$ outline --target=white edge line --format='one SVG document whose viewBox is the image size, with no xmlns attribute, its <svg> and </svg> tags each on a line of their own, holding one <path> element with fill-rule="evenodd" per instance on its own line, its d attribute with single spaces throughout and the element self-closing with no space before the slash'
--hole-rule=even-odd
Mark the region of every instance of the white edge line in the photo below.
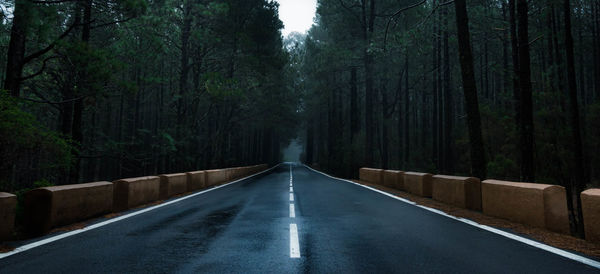
<svg viewBox="0 0 600 274">
<path fill-rule="evenodd" d="M 290 226 L 290 258 L 300 258 L 299 240 L 298 235 L 297 225 L 295 223 L 291 223 Z"/>
<path fill-rule="evenodd" d="M 471 220 L 466 219 L 453 216 L 439 210 L 427 207 L 422 205 L 418 205 L 414 202 L 390 194 L 352 181 L 335 177 L 314 169 L 306 165 L 303 166 L 313 171 L 333 179 L 354 184 L 358 186 L 363 187 L 395 199 L 424 209 L 429 211 L 467 224 L 510 239 L 535 247 L 560 256 L 582 263 L 600 270 L 600 262 L 557 248 L 535 241 L 523 237 L 501 230 L 477 223 Z"/>
<path fill-rule="evenodd" d="M 6 253 L 0 253 L 0 259 L 1 259 L 44 245 L 68 237 L 88 231 L 125 219 L 162 207 L 188 199 L 229 185 L 234 184 L 258 175 L 272 170 L 282 164 L 278 164 L 268 169 L 234 181 L 195 193 L 170 201 L 146 208 L 121 216 L 117 217 L 79 229 L 67 232 L 51 237 L 15 248 L 14 250 Z"/>
</svg>

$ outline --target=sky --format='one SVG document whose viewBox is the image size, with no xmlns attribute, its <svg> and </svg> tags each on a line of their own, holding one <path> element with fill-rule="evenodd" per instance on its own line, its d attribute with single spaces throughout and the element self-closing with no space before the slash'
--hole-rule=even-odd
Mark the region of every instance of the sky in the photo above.
<svg viewBox="0 0 600 274">
<path fill-rule="evenodd" d="M 316 10 L 317 0 L 276 0 L 280 3 L 279 12 L 279 16 L 284 25 L 282 33 L 285 38 L 290 33 L 294 31 L 302 33 L 306 32 L 312 25 Z"/>
</svg>

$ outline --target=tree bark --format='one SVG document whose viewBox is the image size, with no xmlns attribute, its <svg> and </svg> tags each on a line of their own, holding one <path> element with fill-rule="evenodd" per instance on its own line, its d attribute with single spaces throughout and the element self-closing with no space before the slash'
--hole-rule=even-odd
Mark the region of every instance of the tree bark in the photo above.
<svg viewBox="0 0 600 274">
<path fill-rule="evenodd" d="M 28 0 L 15 0 L 13 19 L 10 36 L 10 40 L 7 53 L 6 74 L 3 89 L 9 91 L 10 94 L 15 97 L 20 97 L 20 92 L 21 78 L 25 60 L 25 48 L 27 37 L 27 28 L 28 28 L 31 15 L 31 7 L 33 4 Z"/>
<path fill-rule="evenodd" d="M 368 9 L 367 10 L 365 1 L 363 1 L 362 10 L 363 20 L 365 25 L 363 30 L 364 46 L 365 85 L 365 129 L 366 133 L 365 152 L 365 165 L 370 167 L 373 163 L 374 148 L 374 136 L 373 101 L 374 91 L 373 93 L 374 77 L 373 73 L 374 67 L 374 56 L 370 49 L 373 37 L 375 17 L 375 0 L 370 0 Z"/>
<path fill-rule="evenodd" d="M 571 11 L 570 0 L 564 0 L 565 26 L 565 45 L 567 60 L 567 70 L 569 101 L 569 114 L 571 126 L 571 131 L 573 139 L 573 148 L 575 156 L 575 177 L 573 189 L 577 198 L 577 230 L 580 237 L 584 236 L 583 217 L 581 203 L 580 193 L 585 190 L 586 184 L 589 180 L 585 166 L 583 151 L 583 142 L 581 132 L 581 124 L 580 120 L 575 69 L 574 50 L 571 26 Z"/>
<path fill-rule="evenodd" d="M 519 69 L 519 51 L 517 33 L 516 19 L 515 8 L 515 0 L 508 0 L 509 18 L 510 31 L 512 56 L 513 66 L 512 80 L 513 84 L 513 105 L 515 109 L 515 124 L 518 126 L 520 123 L 521 118 L 520 111 L 520 98 L 519 79 L 518 75 Z M 518 162 L 521 163 L 520 153 Z"/>
<path fill-rule="evenodd" d="M 442 37 L 443 43 L 443 66 L 442 70 L 443 74 L 444 104 L 444 161 L 443 171 L 452 174 L 454 171 L 454 147 L 453 128 L 454 118 L 453 120 L 454 112 L 453 94 L 451 83 L 451 76 L 449 52 L 448 15 L 447 7 L 443 7 L 444 22 L 443 23 L 444 29 Z"/>
<path fill-rule="evenodd" d="M 527 0 L 517 0 L 518 31 L 519 63 L 520 114 L 521 118 L 519 126 L 519 141 L 521 157 L 521 179 L 528 182 L 535 182 L 534 151 L 534 135 L 531 76 L 529 47 L 528 22 L 528 5 Z"/>
<path fill-rule="evenodd" d="M 359 115 L 358 104 L 357 81 L 357 68 L 352 66 L 351 70 L 350 87 L 351 85 L 350 98 L 351 99 L 350 106 L 350 120 L 351 126 L 350 142 L 353 143 L 354 139 L 359 132 Z"/>
<path fill-rule="evenodd" d="M 456 21 L 458 34 L 459 54 L 461 67 L 463 87 L 467 113 L 467 119 L 469 135 L 472 174 L 478 177 L 482 180 L 486 178 L 486 165 L 487 165 L 481 130 L 481 124 L 478 99 L 473 64 L 473 59 L 470 41 L 470 34 L 468 22 L 468 15 L 465 0 L 455 0 Z"/>
</svg>

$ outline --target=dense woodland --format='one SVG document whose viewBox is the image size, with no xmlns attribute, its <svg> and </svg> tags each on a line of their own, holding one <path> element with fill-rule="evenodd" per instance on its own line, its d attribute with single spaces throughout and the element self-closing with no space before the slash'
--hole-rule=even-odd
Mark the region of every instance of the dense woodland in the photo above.
<svg viewBox="0 0 600 274">
<path fill-rule="evenodd" d="M 568 192 L 573 232 L 581 232 L 581 219 L 577 194 L 586 188 L 600 185 L 600 74 L 600 1 L 580 0 L 394 0 L 319 0 L 314 25 L 306 34 L 295 33 L 283 38 L 277 3 L 269 0 L 19 0 L 1 1 L 0 72 L 4 79 L 0 103 L 0 191 L 16 191 L 37 185 L 64 184 L 257 163 L 276 163 L 281 160 L 281 151 L 292 138 L 299 138 L 306 149 L 301 160 L 342 177 L 356 177 L 358 168 L 364 166 L 564 185 Z"/>
<path fill-rule="evenodd" d="M 288 85 L 287 53 L 283 49 L 277 3 L 261 0 L 200 1 L 196 0 L 101 0 L 41 1 L 19 0 L 2 2 L 14 9 L 11 19 L 4 10 L 1 36 L 0 73 L 5 76 L 0 122 L 0 189 L 12 191 L 38 183 L 63 184 L 242 165 L 279 162 L 280 147 L 296 134 L 293 129 L 297 97 Z"/>
<path fill-rule="evenodd" d="M 598 186 L 600 178 L 600 81 L 600 1 L 578 0 L 454 0 L 400 1 L 378 0 L 337 0 L 319 2 L 315 24 L 305 37 L 296 34 L 291 52 L 299 76 L 295 86 L 304 93 L 302 103 L 306 132 L 302 137 L 306 145 L 305 162 L 318 164 L 321 168 L 345 177 L 355 177 L 360 166 L 472 176 L 563 185 L 567 188 L 574 230 L 581 232 L 577 208 L 577 194 L 587 187 Z"/>
</svg>

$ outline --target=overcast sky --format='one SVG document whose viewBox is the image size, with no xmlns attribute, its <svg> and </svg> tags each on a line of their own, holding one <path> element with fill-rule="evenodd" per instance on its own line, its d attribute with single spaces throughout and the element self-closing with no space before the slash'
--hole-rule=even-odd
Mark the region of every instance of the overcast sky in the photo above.
<svg viewBox="0 0 600 274">
<path fill-rule="evenodd" d="M 317 0 L 276 0 L 280 3 L 279 12 L 279 16 L 285 26 L 282 32 L 283 35 L 286 36 L 291 32 L 296 31 L 302 33 L 306 32 L 312 25 L 316 10 Z"/>
</svg>

